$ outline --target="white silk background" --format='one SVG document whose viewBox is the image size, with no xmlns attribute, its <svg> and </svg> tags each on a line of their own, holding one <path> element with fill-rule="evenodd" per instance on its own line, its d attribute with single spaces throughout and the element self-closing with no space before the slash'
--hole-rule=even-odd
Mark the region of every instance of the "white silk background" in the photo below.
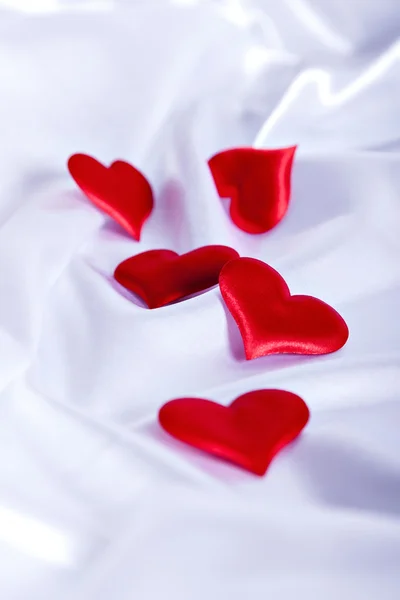
<svg viewBox="0 0 400 600">
<path fill-rule="evenodd" d="M 132 1 L 12 0 L 0 2 L 0 591 L 1 600 L 161 600 L 290 600 L 394 600 L 400 595 L 400 260 L 400 41 L 399 0 L 277 0 Z M 259 257 L 281 271 L 294 293 L 313 294 L 332 304 L 347 319 L 351 339 L 340 352 L 324 357 L 267 357 L 246 363 L 239 335 L 224 307 L 217 288 L 180 303 L 151 312 L 126 294 L 110 277 L 119 261 L 149 248 L 171 248 L 181 253 L 212 242 L 231 245 L 243 255 Z M 157 410 L 167 399 L 194 394 L 227 404 L 244 391 L 278 386 L 303 395 L 313 414 L 303 437 L 276 458 L 265 478 L 260 479 L 175 442 L 157 427 Z M 205 162 L 213 153 L 231 146 L 276 147 L 299 144 L 294 166 L 292 203 L 286 219 L 268 235 L 251 236 L 235 228 L 216 192 Z M 121 157 L 141 168 L 154 186 L 156 206 L 137 244 L 85 199 L 66 172 L 66 159 L 74 152 L 90 153 L 105 163 Z"/>
</svg>

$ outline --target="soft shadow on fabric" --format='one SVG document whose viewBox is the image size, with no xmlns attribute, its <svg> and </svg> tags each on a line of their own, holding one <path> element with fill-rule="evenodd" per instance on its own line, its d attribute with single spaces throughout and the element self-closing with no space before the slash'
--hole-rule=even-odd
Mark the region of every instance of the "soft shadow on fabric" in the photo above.
<svg viewBox="0 0 400 600">
<path fill-rule="evenodd" d="M 362 510 L 385 514 L 400 515 L 400 473 L 384 464 L 357 446 L 342 439 L 337 441 L 326 437 L 315 437 L 305 436 L 302 443 L 296 449 L 297 462 L 313 492 L 330 505 L 349 509 Z"/>
</svg>

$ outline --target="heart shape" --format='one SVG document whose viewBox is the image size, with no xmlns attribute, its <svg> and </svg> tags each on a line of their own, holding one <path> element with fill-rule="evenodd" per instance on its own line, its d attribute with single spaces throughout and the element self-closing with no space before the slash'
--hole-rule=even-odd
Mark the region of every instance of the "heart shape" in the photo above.
<svg viewBox="0 0 400 600">
<path fill-rule="evenodd" d="M 208 400 L 196 398 L 180 398 L 167 403 L 159 410 L 159 421 L 164 430 L 174 437 L 190 445 L 236 464 L 258 475 L 264 475 L 273 457 L 285 446 L 298 436 L 309 420 L 309 409 L 300 397 L 288 391 L 269 389 L 249 392 L 237 398 L 227 407 Z"/>
<path fill-rule="evenodd" d="M 220 198 L 231 198 L 230 213 L 232 220 L 238 227 L 246 232 L 254 234 L 264 233 L 277 225 L 286 213 L 289 205 L 291 188 L 291 172 L 296 146 L 282 149 L 273 149 L 237 148 L 224 151 L 213 156 L 208 163 Z"/>
<path fill-rule="evenodd" d="M 114 274 L 115 279 L 126 288 L 136 294 L 145 301 L 149 308 L 157 308 L 182 298 L 199 292 L 218 284 L 220 271 L 227 262 L 240 256 L 235 250 L 227 246 L 211 245 L 196 249 L 180 256 L 174 251 L 164 249 L 147 251 L 127 259 L 118 265 Z"/>
<path fill-rule="evenodd" d="M 238 326 L 243 340 L 247 360 L 266 355 L 280 353 L 307 354 L 313 355 L 330 353 L 339 349 L 346 343 L 349 334 L 347 325 L 341 316 L 329 305 L 314 297 L 302 295 L 291 295 L 287 284 L 277 271 L 261 261 L 251 258 L 239 258 L 229 263 L 222 269 L 219 282 L 222 295 L 227 306 Z"/>
<path fill-rule="evenodd" d="M 141 228 L 153 209 L 153 194 L 151 186 L 143 174 L 127 162 L 118 160 L 112 163 L 108 168 L 95 159 L 85 154 L 75 154 L 68 159 L 68 166 L 69 172 L 79 187 L 90 200 L 122 226 L 135 240 L 140 241 Z"/>
</svg>

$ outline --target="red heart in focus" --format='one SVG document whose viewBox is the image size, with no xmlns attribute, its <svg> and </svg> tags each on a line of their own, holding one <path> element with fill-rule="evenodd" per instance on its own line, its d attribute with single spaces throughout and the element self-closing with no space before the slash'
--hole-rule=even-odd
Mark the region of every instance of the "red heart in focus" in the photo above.
<svg viewBox="0 0 400 600">
<path fill-rule="evenodd" d="M 222 269 L 219 282 L 222 295 L 239 328 L 244 344 L 247 360 L 266 355 L 280 353 L 307 354 L 324 354 L 336 351 L 346 343 L 349 334 L 347 325 L 341 316 L 329 305 L 314 297 L 302 295 L 291 296 L 288 286 L 280 274 L 267 264 L 252 258 L 239 258 L 229 263 Z"/>
<path fill-rule="evenodd" d="M 264 475 L 273 457 L 285 446 L 298 436 L 309 420 L 309 409 L 300 397 L 288 391 L 270 389 L 249 392 L 239 397 L 227 407 L 208 400 L 195 398 L 184 398 L 173 400 L 165 404 L 159 411 L 159 422 L 164 429 L 174 437 L 190 445 L 236 464 L 258 475 Z"/>
<path fill-rule="evenodd" d="M 114 274 L 115 279 L 122 285 L 142 298 L 150 308 L 158 308 L 189 295 L 199 292 L 218 284 L 218 280 L 221 269 L 229 261 L 239 256 L 235 250 L 226 246 L 211 245 L 199 248 L 180 256 L 174 251 L 161 249 L 147 251 L 127 259 L 118 265 Z"/>
<path fill-rule="evenodd" d="M 249 233 L 256 234 L 263 233 L 275 227 L 281 220 L 287 211 L 290 199 L 291 181 L 291 170 L 296 146 L 282 149 L 273 149 L 237 148 L 224 151 L 213 156 L 208 163 L 216 185 L 218 193 L 221 198 L 231 198 L 230 213 L 233 222 L 241 229 Z"/>
<path fill-rule="evenodd" d="M 92 202 L 109 215 L 123 227 L 135 240 L 140 241 L 141 228 L 153 209 L 153 194 L 151 186 L 143 174 L 130 164 L 119 160 L 112 163 L 108 168 L 90 156 L 83 154 L 75 154 L 69 158 L 68 163 L 69 172 L 79 187 Z"/>
</svg>

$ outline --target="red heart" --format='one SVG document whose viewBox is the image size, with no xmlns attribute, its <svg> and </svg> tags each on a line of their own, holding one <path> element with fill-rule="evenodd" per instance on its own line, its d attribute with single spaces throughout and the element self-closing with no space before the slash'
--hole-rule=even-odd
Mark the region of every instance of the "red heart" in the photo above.
<svg viewBox="0 0 400 600">
<path fill-rule="evenodd" d="M 336 351 L 346 343 L 349 334 L 347 325 L 341 316 L 329 305 L 314 297 L 302 295 L 291 296 L 285 280 L 270 266 L 258 260 L 250 258 L 240 258 L 229 263 L 222 269 L 219 280 L 221 292 L 226 304 L 237 324 L 244 342 L 246 358 L 251 359 L 266 355 L 280 353 L 307 354 L 323 354 Z"/>
<path fill-rule="evenodd" d="M 135 240 L 140 241 L 141 228 L 153 209 L 153 194 L 150 184 L 141 172 L 127 162 L 116 160 L 108 168 L 90 156 L 82 154 L 75 154 L 68 159 L 68 166 L 69 172 L 77 184 L 89 199 L 121 225 Z"/>
<path fill-rule="evenodd" d="M 165 404 L 159 411 L 159 422 L 168 433 L 187 444 L 234 463 L 258 475 L 264 475 L 273 457 L 285 446 L 298 436 L 309 420 L 309 410 L 304 401 L 298 396 L 288 391 L 270 389 L 250 392 L 239 397 L 227 407 L 208 400 L 195 398 L 184 398 L 173 400 Z"/>
<path fill-rule="evenodd" d="M 158 308 L 189 295 L 199 292 L 218 284 L 218 280 L 221 269 L 229 260 L 235 259 L 240 255 L 231 247 L 214 245 L 202 247 L 180 256 L 174 251 L 161 249 L 144 252 L 128 259 L 119 264 L 115 271 L 114 276 L 119 283 L 142 298 L 150 308 Z"/>
<path fill-rule="evenodd" d="M 221 198 L 231 198 L 230 213 L 233 222 L 241 229 L 249 233 L 256 234 L 263 233 L 275 227 L 281 220 L 287 211 L 290 199 L 291 181 L 291 170 L 296 146 L 287 148 L 270 150 L 249 148 L 237 148 L 221 152 L 212 157 L 208 163 L 216 185 L 218 193 Z"/>
</svg>

